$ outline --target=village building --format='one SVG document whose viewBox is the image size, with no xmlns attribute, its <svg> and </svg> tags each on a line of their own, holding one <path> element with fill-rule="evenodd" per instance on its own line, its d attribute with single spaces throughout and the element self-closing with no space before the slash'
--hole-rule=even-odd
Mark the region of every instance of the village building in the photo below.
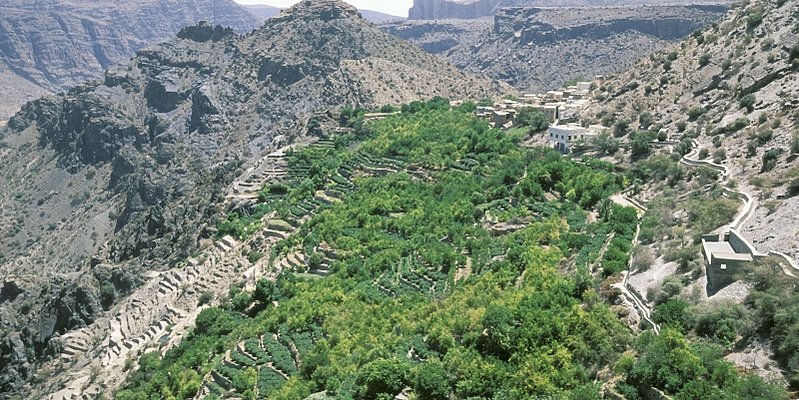
<svg viewBox="0 0 799 400">
<path fill-rule="evenodd" d="M 496 110 L 492 112 L 491 118 L 491 122 L 494 127 L 500 128 L 505 127 L 510 124 L 515 120 L 516 113 L 516 109 L 506 109 L 502 110 Z"/>
<path fill-rule="evenodd" d="M 580 143 L 587 144 L 597 135 L 595 132 L 576 124 L 567 124 L 563 125 L 553 125 L 549 127 L 549 139 L 553 144 L 554 148 L 565 154 L 572 152 L 575 146 Z"/>
<path fill-rule="evenodd" d="M 482 106 L 478 106 L 475 111 L 474 115 L 479 118 L 490 118 L 496 109 L 494 107 Z"/>
<path fill-rule="evenodd" d="M 594 82 L 578 82 L 576 85 L 577 90 L 583 92 L 589 92 L 593 83 Z"/>
<path fill-rule="evenodd" d="M 739 279 L 741 274 L 746 272 L 746 268 L 756 259 L 767 257 L 767 255 L 758 253 L 752 244 L 750 243 L 733 228 L 723 234 L 703 235 L 702 240 L 702 250 L 707 266 L 707 288 L 709 294 L 714 293 Z"/>
<path fill-rule="evenodd" d="M 548 101 L 561 101 L 564 97 L 564 92 L 562 91 L 549 91 L 545 93 L 545 99 Z"/>
</svg>

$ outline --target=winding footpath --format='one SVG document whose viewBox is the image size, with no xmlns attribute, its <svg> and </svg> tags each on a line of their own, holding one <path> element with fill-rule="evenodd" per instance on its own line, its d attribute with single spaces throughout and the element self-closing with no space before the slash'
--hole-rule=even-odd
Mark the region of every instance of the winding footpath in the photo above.
<svg viewBox="0 0 799 400">
<path fill-rule="evenodd" d="M 659 334 L 660 330 L 660 326 L 651 319 L 651 310 L 642 297 L 629 285 L 628 280 L 629 275 L 633 272 L 633 260 L 631 256 L 628 265 L 628 270 L 624 272 L 623 278 L 622 282 L 612 285 L 612 287 L 619 289 L 624 297 L 633 305 L 640 317 L 650 325 L 655 333 Z M 621 193 L 610 197 L 612 201 L 620 205 L 635 208 L 638 216 L 638 221 L 635 234 L 632 243 L 632 248 L 637 247 L 640 230 L 641 219 L 648 209 L 639 202 L 626 194 Z"/>
<path fill-rule="evenodd" d="M 694 167 L 704 166 L 712 169 L 720 173 L 718 181 L 724 188 L 724 195 L 730 198 L 735 198 L 741 200 L 744 204 L 742 208 L 736 216 L 732 223 L 722 228 L 724 233 L 732 230 L 739 232 L 757 208 L 757 203 L 753 195 L 747 192 L 728 189 L 726 185 L 731 174 L 727 166 L 693 158 L 698 157 L 699 147 L 699 143 L 694 139 L 692 142 L 692 151 L 681 158 L 681 164 Z M 764 257 L 772 257 L 779 260 L 779 265 L 785 275 L 795 278 L 799 277 L 799 266 L 793 258 L 781 252 L 775 251 L 770 251 L 764 254 L 756 251 L 753 246 L 750 246 L 755 254 Z"/>
<path fill-rule="evenodd" d="M 693 139 L 691 152 L 681 157 L 680 164 L 693 168 L 704 167 L 709 168 L 719 173 L 718 183 L 724 187 L 723 192 L 726 197 L 742 200 L 743 206 L 729 225 L 721 227 L 719 231 L 726 232 L 732 230 L 739 231 L 757 208 L 757 203 L 754 197 L 748 192 L 732 190 L 726 187 L 731 173 L 730 169 L 725 165 L 715 163 L 711 161 L 698 159 L 700 148 L 699 142 Z M 631 302 L 643 320 L 652 326 L 654 333 L 659 334 L 661 327 L 651 319 L 652 310 L 643 299 L 628 283 L 628 278 L 633 272 L 632 257 L 628 269 L 624 274 L 623 281 L 612 286 L 618 288 L 626 299 Z M 645 206 L 625 193 L 620 193 L 611 199 L 622 206 L 633 206 L 638 210 L 639 219 L 635 236 L 632 243 L 633 247 L 637 246 L 640 229 L 641 218 L 647 210 Z M 792 258 L 781 252 L 772 251 L 761 256 L 772 256 L 780 259 L 780 267 L 786 275 L 795 278 L 799 278 L 799 266 Z"/>
</svg>

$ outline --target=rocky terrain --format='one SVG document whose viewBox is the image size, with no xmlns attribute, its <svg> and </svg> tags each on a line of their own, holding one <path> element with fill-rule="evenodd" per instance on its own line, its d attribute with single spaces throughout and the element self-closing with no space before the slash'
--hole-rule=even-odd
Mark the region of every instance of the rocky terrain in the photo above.
<svg viewBox="0 0 799 400">
<path fill-rule="evenodd" d="M 409 11 L 409 19 L 416 20 L 461 19 L 476 19 L 493 15 L 504 7 L 593 7 L 616 6 L 661 5 L 723 4 L 728 4 L 732 2 L 727 0 L 710 1 L 676 0 L 663 1 L 643 0 L 414 0 L 413 6 Z"/>
<path fill-rule="evenodd" d="M 3 98 L 0 102 L 0 120 L 5 119 L 17 111 L 23 103 L 47 93 L 58 93 L 87 80 L 99 78 L 106 68 L 128 59 L 139 49 L 174 36 L 183 27 L 204 21 L 232 28 L 240 33 L 247 33 L 258 26 L 259 21 L 244 9 L 230 0 L 217 1 L 205 0 L 182 1 L 176 0 L 159 1 L 147 0 L 111 2 L 48 0 L 11 0 L 0 3 L 0 87 L 5 88 Z"/>
<path fill-rule="evenodd" d="M 261 20 L 265 20 L 273 17 L 279 14 L 282 8 L 265 5 L 241 5 L 243 7 Z"/>
<path fill-rule="evenodd" d="M 457 99 L 497 96 L 508 91 L 509 87 L 465 75 L 454 67 L 378 29 L 359 16 L 356 9 L 336 0 L 304 2 L 267 21 L 263 27 L 243 37 L 230 29 L 201 23 L 184 29 L 173 40 L 142 50 L 129 62 L 109 69 L 102 80 L 78 86 L 65 94 L 45 97 L 25 105 L 0 133 L 0 159 L 2 174 L 0 197 L 0 225 L 8 227 L 0 244 L 0 398 L 40 398 L 59 391 L 66 399 L 82 391 L 73 387 L 92 383 L 95 389 L 120 382 L 120 375 L 98 373 L 126 361 L 117 352 L 113 359 L 83 357 L 84 352 L 139 347 L 179 321 L 192 321 L 202 287 L 213 297 L 227 292 L 227 281 L 212 274 L 237 274 L 233 257 L 222 263 L 213 248 L 225 253 L 238 244 L 213 240 L 218 216 L 226 210 L 225 197 L 233 180 L 248 169 L 247 165 L 315 130 L 309 119 L 319 122 L 328 117 L 322 112 L 347 105 L 373 107 L 439 96 Z M 206 282 L 187 295 L 182 289 L 199 276 Z M 114 319 L 121 314 L 138 316 L 139 322 Z M 159 296 L 191 296 L 161 301 Z"/>
<path fill-rule="evenodd" d="M 794 197 L 797 171 L 794 161 L 799 133 L 799 105 L 797 73 L 799 69 L 799 3 L 786 1 L 753 1 L 746 5 L 738 5 L 724 18 L 705 31 L 696 34 L 680 45 L 671 47 L 643 60 L 628 72 L 620 74 L 599 87 L 598 97 L 605 100 L 589 112 L 588 121 L 604 116 L 635 121 L 645 112 L 651 113 L 657 126 L 670 133 L 697 132 L 700 147 L 705 149 L 707 159 L 715 158 L 726 165 L 739 191 L 750 193 L 754 198 L 754 211 L 740 229 L 761 252 L 780 251 L 799 258 L 799 229 L 795 222 L 799 205 Z"/>
<path fill-rule="evenodd" d="M 260 19 L 265 20 L 273 17 L 277 15 L 281 12 L 282 8 L 265 5 L 241 5 L 246 9 Z M 363 18 L 374 23 L 379 23 L 394 22 L 405 19 L 405 18 L 370 10 L 359 10 Z"/>
<path fill-rule="evenodd" d="M 588 78 L 624 70 L 630 67 L 644 55 L 654 52 L 712 23 L 726 13 L 726 6 L 640 6 L 636 7 L 550 8 L 501 8 L 494 17 L 471 20 L 409 21 L 403 23 L 382 25 L 383 29 L 444 58 L 466 72 L 483 75 L 506 82 L 525 92 L 540 92 L 561 87 L 564 82 L 579 77 Z"/>
</svg>

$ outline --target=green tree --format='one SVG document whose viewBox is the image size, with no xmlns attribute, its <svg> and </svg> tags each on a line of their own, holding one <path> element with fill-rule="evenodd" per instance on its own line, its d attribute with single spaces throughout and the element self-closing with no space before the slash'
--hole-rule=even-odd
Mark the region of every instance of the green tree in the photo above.
<svg viewBox="0 0 799 400">
<path fill-rule="evenodd" d="M 357 383 L 363 386 L 363 394 L 362 398 L 370 399 L 374 399 L 384 395 L 388 395 L 392 398 L 401 392 L 407 383 L 408 367 L 408 363 L 397 358 L 385 359 L 381 358 L 373 361 L 363 366 L 357 378 Z"/>
<path fill-rule="evenodd" d="M 516 117 L 516 122 L 519 126 L 528 127 L 530 133 L 536 133 L 547 129 L 549 125 L 549 120 L 543 113 L 531 107 L 526 107 L 521 109 Z"/>
<path fill-rule="evenodd" d="M 420 400 L 429 400 L 446 399 L 449 395 L 451 390 L 447 378 L 448 374 L 441 363 L 434 360 L 428 360 L 415 368 L 412 373 L 411 385 L 414 391 Z"/>
<path fill-rule="evenodd" d="M 756 101 L 755 95 L 753 94 L 748 94 L 743 96 L 739 99 L 739 103 L 740 107 L 745 108 L 746 108 L 748 112 L 752 112 L 754 110 L 754 106 Z"/>
</svg>

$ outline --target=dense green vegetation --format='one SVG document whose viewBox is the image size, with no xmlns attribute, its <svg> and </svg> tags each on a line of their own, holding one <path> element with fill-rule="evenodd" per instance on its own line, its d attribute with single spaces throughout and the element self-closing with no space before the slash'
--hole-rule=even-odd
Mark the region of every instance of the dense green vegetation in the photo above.
<svg viewBox="0 0 799 400">
<path fill-rule="evenodd" d="M 308 255 L 307 269 L 284 270 L 276 282 L 260 281 L 252 294 L 234 290 L 229 303 L 202 311 L 192 332 L 162 358 L 156 352 L 144 356 L 125 388 L 117 394 L 120 399 L 191 398 L 204 386 L 213 396 L 252 399 L 303 399 L 322 390 L 339 399 L 390 399 L 407 389 L 413 398 L 514 399 L 535 398 L 598 399 L 600 372 L 613 365 L 623 379 L 619 388 L 633 398 L 653 386 L 683 396 L 690 389 L 739 394 L 757 382 L 740 377 L 714 353 L 688 345 L 678 331 L 657 337 L 647 335 L 625 356 L 634 340 L 606 301 L 611 294 L 599 281 L 627 268 L 638 217 L 635 210 L 611 203 L 609 196 L 625 187 L 635 174 L 619 175 L 612 165 L 592 159 L 570 160 L 551 150 L 520 148 L 518 136 L 493 129 L 470 115 L 471 104 L 452 110 L 444 100 L 403 105 L 400 114 L 364 125 L 362 112 L 347 108 L 340 121 L 352 131 L 290 154 L 287 182 L 265 186 L 258 205 L 246 215 L 232 215 L 219 224 L 220 232 L 246 237 L 260 228 L 262 216 L 275 213 L 270 225 L 298 226 L 297 232 L 272 248 L 271 261 L 298 252 Z M 330 273 L 320 280 L 304 273 L 328 264 Z M 727 379 L 698 386 L 718 371 L 733 372 Z M 679 309 L 661 311 L 664 320 L 679 320 Z M 339 199 L 334 202 L 318 200 L 321 191 Z M 665 376 L 653 371 L 674 369 Z"/>
</svg>

